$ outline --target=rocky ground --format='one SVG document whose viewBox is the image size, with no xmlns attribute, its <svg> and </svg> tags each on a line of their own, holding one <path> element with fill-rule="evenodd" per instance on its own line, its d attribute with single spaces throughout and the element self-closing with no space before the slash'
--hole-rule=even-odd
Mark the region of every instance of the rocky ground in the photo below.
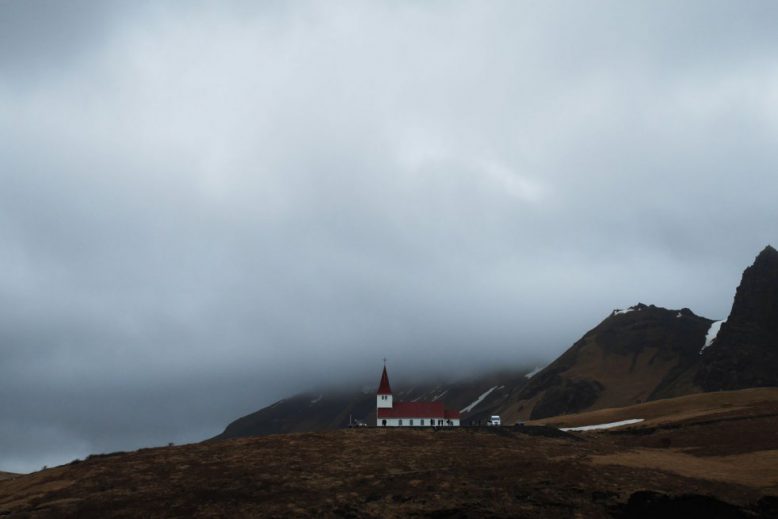
<svg viewBox="0 0 778 519">
<path fill-rule="evenodd" d="M 539 426 L 434 430 L 387 430 L 364 428 L 321 433 L 276 435 L 143 450 L 99 456 L 0 482 L 0 515 L 15 517 L 247 517 L 251 516 L 428 517 L 671 517 L 778 517 L 778 405 L 768 401 L 762 403 L 677 419 L 594 433 L 562 433 L 555 428 Z"/>
</svg>

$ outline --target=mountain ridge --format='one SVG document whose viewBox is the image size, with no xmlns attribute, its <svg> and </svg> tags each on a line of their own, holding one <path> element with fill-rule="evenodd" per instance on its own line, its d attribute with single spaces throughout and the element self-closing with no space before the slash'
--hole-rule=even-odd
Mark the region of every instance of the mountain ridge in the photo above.
<svg viewBox="0 0 778 519">
<path fill-rule="evenodd" d="M 778 252 L 769 244 L 744 271 L 729 316 L 713 339 L 709 336 L 716 321 L 697 315 L 688 308 L 670 309 L 639 303 L 626 309 L 616 309 L 586 333 L 555 360 L 541 370 L 513 370 L 449 384 L 417 384 L 396 388 L 400 401 L 441 400 L 447 407 L 462 409 L 462 425 L 483 423 L 490 414 L 501 414 L 505 423 L 629 405 L 701 392 L 778 385 Z M 375 416 L 375 392 L 325 393 L 301 393 L 233 421 L 217 439 L 276 433 L 315 431 L 346 427 L 353 418 L 372 424 Z"/>
</svg>

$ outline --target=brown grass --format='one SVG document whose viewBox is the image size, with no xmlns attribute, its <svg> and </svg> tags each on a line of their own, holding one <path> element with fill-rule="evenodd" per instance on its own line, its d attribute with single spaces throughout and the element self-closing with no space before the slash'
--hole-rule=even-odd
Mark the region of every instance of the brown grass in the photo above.
<svg viewBox="0 0 778 519">
<path fill-rule="evenodd" d="M 2 480 L 11 479 L 17 477 L 19 474 L 12 473 L 0 471 L 0 481 Z"/>
<path fill-rule="evenodd" d="M 684 476 L 733 483 L 762 489 L 774 493 L 778 493 L 778 450 L 759 451 L 727 456 L 698 457 L 675 449 L 660 450 L 654 449 L 637 449 L 631 451 L 594 456 L 591 461 L 596 465 L 616 465 L 663 470 Z"/>
<path fill-rule="evenodd" d="M 748 414 L 774 413 L 778 404 L 778 388 L 756 388 L 744 390 L 694 394 L 681 397 L 653 401 L 626 407 L 602 409 L 593 411 L 538 420 L 528 423 L 547 424 L 564 427 L 572 427 L 613 422 L 640 417 L 646 420 L 638 427 L 647 427 L 680 422 L 735 413 L 739 415 Z"/>
<path fill-rule="evenodd" d="M 767 465 L 775 462 L 778 449 L 741 456 L 699 459 L 686 451 L 654 449 L 620 443 L 620 439 L 601 434 L 583 440 L 536 437 L 513 432 L 509 427 L 439 431 L 362 429 L 313 434 L 293 434 L 146 450 L 109 457 L 97 458 L 0 482 L 0 513 L 30 517 L 191 517 L 314 516 L 401 517 L 432 514 L 468 516 L 555 517 L 609 517 L 635 492 L 646 489 L 667 493 L 692 493 L 713 495 L 739 506 L 749 506 L 767 492 L 774 492 L 772 471 L 767 485 L 762 477 Z M 733 476 L 715 477 L 726 472 Z"/>
</svg>

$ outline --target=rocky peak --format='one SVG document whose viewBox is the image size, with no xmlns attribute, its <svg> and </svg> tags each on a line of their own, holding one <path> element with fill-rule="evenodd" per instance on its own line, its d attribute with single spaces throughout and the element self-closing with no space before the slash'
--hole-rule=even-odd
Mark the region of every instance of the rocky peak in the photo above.
<svg viewBox="0 0 778 519">
<path fill-rule="evenodd" d="M 770 245 L 768 245 L 760 252 L 755 261 L 755 265 L 757 264 L 768 263 L 774 266 L 778 266 L 778 251 Z"/>
<path fill-rule="evenodd" d="M 738 288 L 728 322 L 734 324 L 747 321 L 751 326 L 757 326 L 765 330 L 778 332 L 778 251 L 768 245 L 757 257 L 753 264 L 745 270 Z"/>
</svg>

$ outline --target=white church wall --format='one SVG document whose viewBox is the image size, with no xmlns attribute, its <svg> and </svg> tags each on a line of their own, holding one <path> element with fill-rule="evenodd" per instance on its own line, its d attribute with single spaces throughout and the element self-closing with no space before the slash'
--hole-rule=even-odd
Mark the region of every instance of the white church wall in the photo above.
<svg viewBox="0 0 778 519">
<path fill-rule="evenodd" d="M 390 394 L 386 395 L 382 395 L 378 394 L 377 397 L 377 408 L 393 408 L 393 396 Z"/>
<path fill-rule="evenodd" d="M 454 419 L 450 420 L 451 424 L 448 424 L 449 420 L 444 419 L 416 418 L 377 418 L 377 425 L 380 427 L 422 427 L 437 426 L 441 427 L 454 426 L 460 426 L 460 419 Z M 384 420 L 386 420 L 386 425 L 382 425 Z"/>
</svg>

